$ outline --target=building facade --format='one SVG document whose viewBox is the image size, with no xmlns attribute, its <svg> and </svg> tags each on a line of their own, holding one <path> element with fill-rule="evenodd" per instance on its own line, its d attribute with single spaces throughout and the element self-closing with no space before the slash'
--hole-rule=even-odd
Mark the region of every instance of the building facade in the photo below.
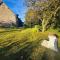
<svg viewBox="0 0 60 60">
<path fill-rule="evenodd" d="M 16 16 L 13 12 L 12 12 L 4 2 L 1 1 L 3 0 L 0 0 L 0 26 L 9 27 L 15 25 L 16 25 L 16 19 L 17 21 Z"/>
</svg>

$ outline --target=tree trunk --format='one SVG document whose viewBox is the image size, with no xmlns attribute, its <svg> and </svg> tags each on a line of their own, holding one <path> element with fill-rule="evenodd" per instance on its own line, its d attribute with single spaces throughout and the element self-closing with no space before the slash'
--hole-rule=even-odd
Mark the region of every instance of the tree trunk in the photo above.
<svg viewBox="0 0 60 60">
<path fill-rule="evenodd" d="M 45 32 L 46 28 L 45 21 L 43 18 L 42 25 L 42 32 Z"/>
<path fill-rule="evenodd" d="M 43 24 L 42 28 L 42 32 L 45 32 L 46 28 Z"/>
</svg>

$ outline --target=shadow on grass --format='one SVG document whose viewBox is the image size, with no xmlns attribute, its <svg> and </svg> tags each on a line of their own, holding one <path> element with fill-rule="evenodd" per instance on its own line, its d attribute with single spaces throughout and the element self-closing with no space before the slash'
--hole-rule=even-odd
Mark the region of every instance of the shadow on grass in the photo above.
<svg viewBox="0 0 60 60">
<path fill-rule="evenodd" d="M 41 54 L 38 52 L 39 51 L 41 52 L 40 50 L 40 46 L 41 40 L 40 40 L 29 42 L 26 40 L 24 41 L 18 41 L 14 42 L 8 46 L 3 48 L 0 48 L 0 60 L 33 60 L 33 59 L 32 53 L 36 53 Z M 39 54 L 39 58 L 37 54 L 36 57 L 33 58 L 36 58 L 40 59 L 40 55 Z M 34 49 L 36 49 L 37 47 L 37 49 L 38 51 L 35 51 Z M 34 59 L 36 60 L 38 59 Z M 4 41 L 4 43 L 5 43 L 5 42 Z M 43 49 L 43 48 L 42 47 L 42 49 Z M 35 56 L 35 55 L 34 54 L 34 56 Z"/>
<path fill-rule="evenodd" d="M 53 51 L 49 49 L 46 50 L 43 55 L 42 60 L 60 60 L 60 52 L 60 48 L 58 48 L 59 51 L 57 52 Z"/>
<path fill-rule="evenodd" d="M 19 44 L 19 42 L 12 43 L 12 44 L 4 48 L 2 48 L 0 49 L 0 60 L 29 60 L 29 57 L 31 54 L 32 53 L 33 45 L 32 45 L 32 42 L 25 42 L 25 43 L 23 43 L 22 45 L 18 45 Z M 14 50 L 12 50 L 13 47 L 16 47 L 16 50 L 15 49 Z M 15 50 L 15 52 L 14 51 Z M 12 52 L 13 51 L 13 52 Z M 14 53 L 13 52 L 14 52 Z"/>
<path fill-rule="evenodd" d="M 49 49 L 45 49 L 44 47 L 40 46 L 41 41 L 37 40 L 39 41 L 28 42 L 27 40 L 25 41 L 18 41 L 14 42 L 8 46 L 3 48 L 0 48 L 0 60 L 60 60 L 60 51 L 57 53 Z M 32 53 L 36 54 L 35 53 L 37 54 L 33 56 Z M 36 51 L 33 49 L 38 49 Z M 60 49 L 60 48 L 59 47 L 59 49 Z M 44 49 L 46 50 L 43 50 Z M 34 51 L 33 52 L 33 50 L 34 50 Z M 34 58 L 36 59 L 33 59 Z"/>
</svg>

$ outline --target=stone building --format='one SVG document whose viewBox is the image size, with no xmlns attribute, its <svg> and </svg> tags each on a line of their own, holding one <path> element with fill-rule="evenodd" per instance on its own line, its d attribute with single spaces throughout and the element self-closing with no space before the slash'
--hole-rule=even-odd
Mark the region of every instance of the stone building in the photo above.
<svg viewBox="0 0 60 60">
<path fill-rule="evenodd" d="M 2 0 L 0 0 L 0 26 L 5 27 L 10 27 L 14 25 L 16 25 L 16 16 L 8 7 Z"/>
</svg>

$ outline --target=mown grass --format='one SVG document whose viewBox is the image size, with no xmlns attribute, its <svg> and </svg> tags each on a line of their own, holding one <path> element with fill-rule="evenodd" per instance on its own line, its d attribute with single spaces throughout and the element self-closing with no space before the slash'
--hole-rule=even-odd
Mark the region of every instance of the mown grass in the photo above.
<svg viewBox="0 0 60 60">
<path fill-rule="evenodd" d="M 41 44 L 42 40 L 47 39 L 48 39 L 48 34 L 50 33 L 54 33 L 58 34 L 59 38 L 58 43 L 59 49 L 60 47 L 60 32 L 59 32 L 56 30 L 50 30 L 43 33 L 38 31 L 38 29 L 34 28 L 31 28 L 27 29 L 24 30 L 23 28 L 22 30 L 20 29 L 11 30 L 10 28 L 10 30 L 6 29 L 8 30 L 4 29 L 0 29 L 0 60 L 60 60 L 60 53 L 59 55 L 60 51 L 59 53 L 57 53 L 51 50 L 41 46 Z"/>
</svg>

